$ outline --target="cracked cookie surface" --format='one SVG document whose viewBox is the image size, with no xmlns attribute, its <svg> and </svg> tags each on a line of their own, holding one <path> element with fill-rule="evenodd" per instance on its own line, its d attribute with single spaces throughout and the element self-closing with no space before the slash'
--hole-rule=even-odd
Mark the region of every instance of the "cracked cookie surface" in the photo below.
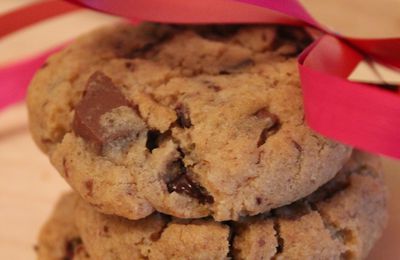
<svg viewBox="0 0 400 260">
<path fill-rule="evenodd" d="M 29 89 L 28 100 L 31 131 L 36 142 L 48 155 L 60 173 L 81 197 L 102 212 L 134 219 L 145 217 L 156 211 L 182 218 L 198 218 L 212 215 L 217 220 L 235 220 L 242 216 L 255 215 L 289 203 L 308 195 L 333 177 L 349 157 L 350 148 L 320 136 L 309 129 L 305 123 L 299 78 L 297 72 L 295 57 L 310 39 L 300 28 L 268 26 L 187 26 L 144 24 L 140 26 L 123 25 L 102 29 L 83 37 L 48 60 L 46 66 L 37 73 Z"/>
<path fill-rule="evenodd" d="M 253 259 L 364 259 L 382 232 L 386 219 L 386 191 L 382 178 L 378 160 L 368 155 L 356 152 L 343 169 L 329 182 L 310 195 L 290 205 L 279 208 L 270 212 L 251 217 L 243 217 L 238 221 L 216 222 L 210 218 L 186 220 L 155 213 L 143 219 L 137 220 L 128 220 L 120 217 L 101 214 L 81 199 L 75 204 L 75 208 L 70 207 L 64 208 L 65 201 L 76 201 L 78 196 L 74 194 L 67 194 L 58 205 L 52 218 L 44 228 L 39 240 L 39 252 L 41 252 L 43 241 L 48 241 L 49 234 L 57 234 L 62 241 L 52 240 L 54 244 L 66 244 L 61 236 L 66 228 L 77 230 L 83 247 L 91 259 Z M 54 223 L 55 216 L 64 217 L 63 222 Z M 57 259 L 53 258 L 39 257 L 39 260 Z M 54 248 L 46 246 L 46 250 Z M 61 226 L 65 222 L 69 224 Z"/>
</svg>

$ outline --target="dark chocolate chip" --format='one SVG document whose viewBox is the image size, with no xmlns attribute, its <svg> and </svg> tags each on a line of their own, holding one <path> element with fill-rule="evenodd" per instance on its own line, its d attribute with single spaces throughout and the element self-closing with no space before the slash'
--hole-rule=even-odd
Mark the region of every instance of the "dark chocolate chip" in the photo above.
<svg viewBox="0 0 400 260">
<path fill-rule="evenodd" d="M 110 78 L 100 72 L 95 72 L 88 80 L 84 96 L 75 108 L 75 113 L 72 127 L 74 132 L 90 143 L 94 145 L 96 151 L 100 152 L 104 144 L 116 139 L 123 137 L 130 133 L 126 131 L 115 132 L 111 135 L 106 133 L 105 129 L 101 128 L 100 121 L 101 116 L 115 108 L 123 106 L 130 106 L 130 103 L 125 98 L 118 88 L 114 85 Z"/>
<path fill-rule="evenodd" d="M 190 128 L 192 125 L 189 113 L 189 111 L 187 107 L 181 104 L 179 104 L 176 108 L 175 110 L 177 115 L 177 122 L 180 127 L 185 128 Z"/>
<path fill-rule="evenodd" d="M 65 247 L 65 255 L 63 259 L 64 260 L 72 260 L 74 257 L 75 253 L 78 248 L 79 247 L 83 245 L 82 239 L 78 237 L 67 241 Z"/>
<path fill-rule="evenodd" d="M 256 203 L 257 205 L 261 205 L 262 201 L 263 200 L 259 197 L 256 198 Z"/>
<path fill-rule="evenodd" d="M 274 114 L 270 113 L 266 108 L 261 108 L 253 114 L 253 115 L 257 117 L 258 119 L 267 120 L 267 123 L 265 127 L 260 134 L 257 144 L 257 147 L 259 147 L 265 143 L 268 137 L 274 134 L 279 130 L 281 126 L 279 118 Z"/>
<path fill-rule="evenodd" d="M 158 130 L 149 130 L 147 134 L 146 146 L 149 151 L 151 152 L 155 149 L 159 147 L 159 143 L 161 134 Z"/>
<path fill-rule="evenodd" d="M 179 176 L 187 173 L 187 171 L 183 161 L 181 160 L 183 159 L 179 159 L 169 163 L 167 166 L 167 175 L 168 175 L 170 179 L 175 179 Z"/>
<path fill-rule="evenodd" d="M 223 75 L 227 75 L 235 73 L 243 69 L 253 66 L 256 63 L 251 59 L 246 59 L 237 63 L 226 67 L 221 70 L 220 70 L 219 74 Z"/>
<path fill-rule="evenodd" d="M 186 174 L 181 174 L 167 184 L 168 191 L 171 193 L 173 192 L 182 193 L 187 195 L 196 199 L 202 204 L 209 203 L 213 203 L 214 201 L 213 197 L 209 195 L 205 188 L 196 183 Z"/>
</svg>

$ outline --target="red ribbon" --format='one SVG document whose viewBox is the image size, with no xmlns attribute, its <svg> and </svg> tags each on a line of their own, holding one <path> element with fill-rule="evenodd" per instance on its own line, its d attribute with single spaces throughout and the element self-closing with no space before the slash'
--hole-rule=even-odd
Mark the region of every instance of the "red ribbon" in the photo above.
<svg viewBox="0 0 400 260">
<path fill-rule="evenodd" d="M 374 85 L 351 82 L 346 79 L 360 61 L 367 57 L 400 69 L 400 39 L 358 39 L 339 36 L 329 31 L 309 15 L 297 0 L 244 0 L 240 1 L 218 0 L 187 1 L 183 0 L 70 0 L 73 2 L 106 12 L 115 14 L 131 19 L 163 22 L 188 23 L 287 23 L 293 24 L 301 20 L 327 33 L 306 49 L 299 57 L 299 70 L 302 82 L 306 118 L 309 125 L 318 132 L 326 136 L 361 149 L 400 158 L 400 96 L 398 92 L 389 91 Z M 278 11 L 287 15 L 281 15 L 270 10 Z"/>
</svg>

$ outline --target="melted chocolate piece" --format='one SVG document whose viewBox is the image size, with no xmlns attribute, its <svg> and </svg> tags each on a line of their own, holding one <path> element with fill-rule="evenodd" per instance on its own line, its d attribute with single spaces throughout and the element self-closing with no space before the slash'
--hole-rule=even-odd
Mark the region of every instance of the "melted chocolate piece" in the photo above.
<svg viewBox="0 0 400 260">
<path fill-rule="evenodd" d="M 75 133 L 94 145 L 96 151 L 100 152 L 104 144 L 116 139 L 127 135 L 128 133 L 125 131 L 116 132 L 111 135 L 107 135 L 105 131 L 100 124 L 100 120 L 101 116 L 115 108 L 122 106 L 130 106 L 130 103 L 125 98 L 118 88 L 113 84 L 112 80 L 101 72 L 95 72 L 89 79 L 87 83 L 86 90 L 83 97 L 75 108 L 75 113 L 72 128 Z"/>
<path fill-rule="evenodd" d="M 82 239 L 78 237 L 67 241 L 65 247 L 65 255 L 63 258 L 63 260 L 72 260 L 74 257 L 75 253 L 78 248 L 79 247 L 83 245 Z"/>
<path fill-rule="evenodd" d="M 169 163 L 167 167 L 168 175 L 172 178 L 170 179 L 175 179 L 179 176 L 185 174 L 186 174 L 187 171 L 182 159 L 179 159 L 175 161 Z"/>
<path fill-rule="evenodd" d="M 177 121 L 178 125 L 182 128 L 190 128 L 192 125 L 188 110 L 184 105 L 180 104 L 175 109 L 177 116 Z"/>
<path fill-rule="evenodd" d="M 213 197 L 209 195 L 205 188 L 196 183 L 186 174 L 181 174 L 167 184 L 168 191 L 171 193 L 173 192 L 182 193 L 187 195 L 196 199 L 202 204 L 209 203 L 213 203 L 214 201 Z"/>
<path fill-rule="evenodd" d="M 155 149 L 159 147 L 159 141 L 161 134 L 159 131 L 155 130 L 149 130 L 147 134 L 147 138 L 146 145 L 147 149 L 151 152 Z"/>
<path fill-rule="evenodd" d="M 259 139 L 257 143 L 257 147 L 259 147 L 265 143 L 268 137 L 274 134 L 279 130 L 281 125 L 279 119 L 276 115 L 271 113 L 265 108 L 262 108 L 257 111 L 253 114 L 258 118 L 264 120 L 268 120 L 266 127 L 264 128 L 260 134 L 260 135 Z"/>
</svg>

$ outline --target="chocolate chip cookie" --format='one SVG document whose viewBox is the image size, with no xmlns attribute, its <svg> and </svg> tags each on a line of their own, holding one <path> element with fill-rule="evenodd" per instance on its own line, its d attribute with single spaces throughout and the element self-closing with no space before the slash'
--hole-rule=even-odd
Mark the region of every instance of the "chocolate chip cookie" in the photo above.
<svg viewBox="0 0 400 260">
<path fill-rule="evenodd" d="M 57 248 L 48 246 L 49 234 L 58 234 L 59 240 L 52 239 L 53 244 L 64 244 L 65 254 L 69 255 L 68 239 L 62 237 L 66 228 L 78 230 L 77 241 L 82 241 L 79 252 L 86 250 L 91 259 L 225 259 L 229 258 L 234 259 L 362 259 L 366 256 L 381 233 L 386 221 L 386 192 L 377 160 L 365 154 L 356 153 L 345 167 L 329 182 L 310 195 L 287 206 L 275 209 L 270 212 L 251 217 L 244 217 L 237 221 L 217 222 L 209 218 L 190 220 L 179 219 L 156 213 L 140 220 L 129 220 L 116 216 L 102 215 L 81 199 L 77 203 L 74 211 L 69 207 L 65 208 L 65 200 L 76 201 L 77 195 L 68 194 L 58 205 L 53 216 L 43 230 L 39 242 L 39 253 L 44 243 L 46 250 Z M 63 215 L 64 221 L 56 220 Z M 41 260 L 55 259 L 42 257 Z M 61 225 L 67 222 L 69 227 Z"/>
<path fill-rule="evenodd" d="M 85 249 L 79 233 L 76 227 L 74 217 L 74 212 L 78 202 L 79 197 L 71 193 L 63 195 L 59 200 L 50 218 L 41 229 L 38 239 L 38 243 L 34 248 L 37 254 L 37 258 L 41 260 L 87 260 L 91 259 Z"/>
<path fill-rule="evenodd" d="M 28 99 L 31 132 L 36 142 L 49 156 L 60 173 L 81 197 L 102 212 L 134 219 L 146 217 L 156 210 L 180 218 L 198 218 L 212 215 L 217 220 L 235 220 L 242 216 L 255 215 L 292 202 L 309 194 L 333 177 L 349 157 L 350 148 L 313 133 L 305 123 L 301 92 L 295 57 L 311 40 L 301 28 L 269 26 L 188 26 L 143 24 L 139 26 L 120 25 L 96 31 L 79 39 L 62 51 L 50 58 L 31 83 Z"/>
</svg>

